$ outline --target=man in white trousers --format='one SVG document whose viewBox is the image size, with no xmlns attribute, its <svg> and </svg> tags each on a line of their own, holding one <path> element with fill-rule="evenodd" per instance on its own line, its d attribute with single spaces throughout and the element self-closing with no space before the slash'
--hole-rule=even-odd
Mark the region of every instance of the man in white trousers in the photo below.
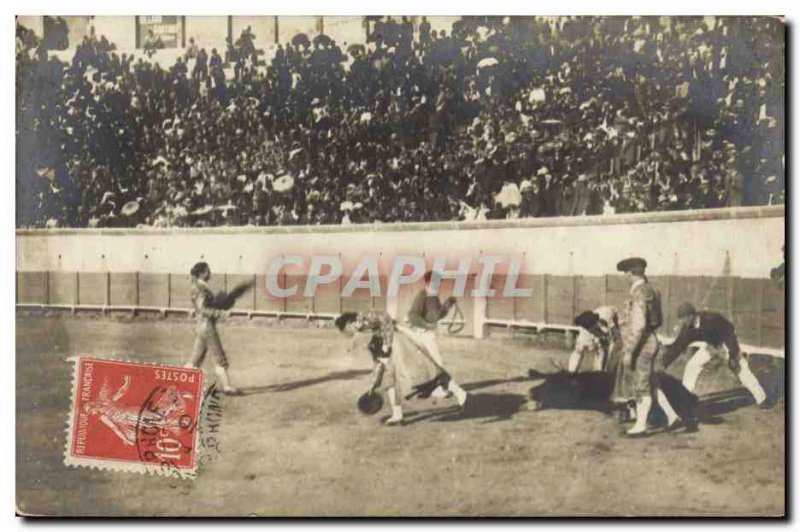
<svg viewBox="0 0 800 532">
<path fill-rule="evenodd" d="M 441 367 L 445 367 L 437 344 L 437 322 L 446 316 L 453 305 L 456 301 L 455 297 L 450 297 L 443 303 L 439 300 L 438 295 L 434 294 L 431 285 L 433 271 L 428 271 L 423 278 L 425 287 L 416 294 L 407 316 L 410 326 L 409 335 L 413 341 L 426 350 L 435 363 Z M 445 398 L 454 393 L 459 404 L 462 408 L 467 398 L 467 393 L 457 385 L 454 381 L 450 381 L 450 389 L 446 390 L 440 386 L 435 389 L 431 395 L 435 398 Z"/>
<path fill-rule="evenodd" d="M 758 406 L 763 409 L 771 408 L 775 403 L 774 398 L 768 398 L 762 386 L 750 369 L 746 357 L 741 355 L 733 324 L 718 313 L 710 311 L 697 311 L 691 303 L 683 303 L 678 310 L 678 317 L 680 321 L 680 329 L 675 341 L 668 347 L 664 362 L 665 368 L 691 345 L 695 345 L 699 348 L 686 365 L 682 382 L 687 389 L 693 392 L 700 374 L 713 359 L 720 357 L 727 360 L 728 366 L 738 377 L 740 381 L 754 398 Z"/>
</svg>

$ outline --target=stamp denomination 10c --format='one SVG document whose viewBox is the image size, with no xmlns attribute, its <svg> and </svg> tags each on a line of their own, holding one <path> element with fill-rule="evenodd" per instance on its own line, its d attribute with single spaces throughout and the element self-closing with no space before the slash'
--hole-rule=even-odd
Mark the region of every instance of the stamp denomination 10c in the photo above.
<svg viewBox="0 0 800 532">
<path fill-rule="evenodd" d="M 196 473 L 197 428 L 203 396 L 203 372 L 196 369 L 145 364 L 84 357 L 70 358 L 74 365 L 72 393 L 65 456 L 65 465 L 146 473 L 151 473 L 183 478 L 193 478 Z"/>
</svg>

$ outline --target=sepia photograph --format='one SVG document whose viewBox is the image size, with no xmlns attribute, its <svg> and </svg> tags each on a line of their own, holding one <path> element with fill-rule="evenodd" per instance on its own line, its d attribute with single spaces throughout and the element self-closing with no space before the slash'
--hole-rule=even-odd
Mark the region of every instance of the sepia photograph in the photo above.
<svg viewBox="0 0 800 532">
<path fill-rule="evenodd" d="M 15 514 L 24 517 L 380 517 L 787 518 L 786 273 L 786 50 L 789 20 L 781 16 L 440 15 L 24 15 L 15 16 L 14 111 Z"/>
</svg>

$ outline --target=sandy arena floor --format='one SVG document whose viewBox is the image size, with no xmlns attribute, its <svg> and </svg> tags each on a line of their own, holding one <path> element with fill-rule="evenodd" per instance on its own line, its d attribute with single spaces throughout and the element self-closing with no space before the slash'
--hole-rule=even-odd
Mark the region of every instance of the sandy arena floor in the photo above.
<svg viewBox="0 0 800 532">
<path fill-rule="evenodd" d="M 181 365 L 190 351 L 193 338 L 192 323 L 175 318 L 167 321 L 90 317 L 38 317 L 17 314 L 17 502 L 20 512 L 50 515 L 355 515 L 408 516 L 468 515 L 513 516 L 593 515 L 782 515 L 784 511 L 784 401 L 770 411 L 759 411 L 723 366 L 701 376 L 700 386 L 705 422 L 696 434 L 661 434 L 637 440 L 623 438 L 616 420 L 599 412 L 552 410 L 537 412 L 527 410 L 528 368 L 554 371 L 550 357 L 566 365 L 567 351 L 544 348 L 525 338 L 440 339 L 441 352 L 455 377 L 473 396 L 465 414 L 456 412 L 453 400 L 412 402 L 407 408 L 409 423 L 402 427 L 381 427 L 381 416 L 364 417 L 355 410 L 355 401 L 368 385 L 371 365 L 367 353 L 346 353 L 349 341 L 330 328 L 262 325 L 235 321 L 220 325 L 222 339 L 232 363 L 232 378 L 248 395 L 223 398 L 221 453 L 192 481 L 65 467 L 63 462 L 71 367 L 65 358 L 77 354 Z M 765 387 L 781 386 L 782 363 L 766 359 L 752 363 Z M 673 369 L 679 375 L 683 359 Z M 205 369 L 212 379 L 210 360 Z"/>
</svg>

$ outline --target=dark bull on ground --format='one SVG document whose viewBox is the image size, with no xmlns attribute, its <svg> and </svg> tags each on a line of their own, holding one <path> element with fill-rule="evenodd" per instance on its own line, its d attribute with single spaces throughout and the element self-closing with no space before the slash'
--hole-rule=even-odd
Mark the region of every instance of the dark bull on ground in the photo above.
<svg viewBox="0 0 800 532">
<path fill-rule="evenodd" d="M 529 379 L 541 380 L 530 389 L 529 396 L 533 410 L 556 409 L 595 410 L 610 413 L 616 408 L 610 401 L 613 384 L 613 375 L 603 372 L 591 372 L 571 373 L 563 370 L 555 373 L 543 373 L 533 369 L 528 372 Z M 679 380 L 663 372 L 659 372 L 654 375 L 658 385 L 664 392 L 678 415 L 686 422 L 697 421 L 698 397 L 686 389 Z M 654 406 L 651 410 L 649 422 L 654 425 L 662 424 L 666 419 L 663 413 L 654 400 Z"/>
</svg>

